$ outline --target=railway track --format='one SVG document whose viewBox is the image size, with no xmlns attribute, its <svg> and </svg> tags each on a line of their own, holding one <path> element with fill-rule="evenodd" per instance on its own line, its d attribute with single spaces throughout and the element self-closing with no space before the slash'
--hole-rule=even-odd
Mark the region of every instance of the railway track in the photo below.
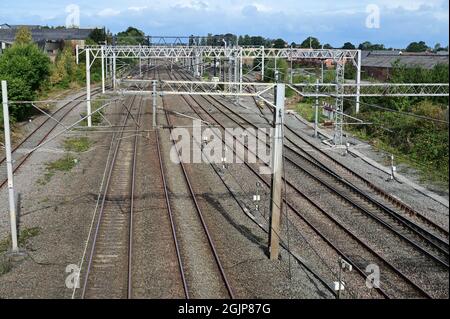
<svg viewBox="0 0 450 319">
<path fill-rule="evenodd" d="M 84 101 L 76 101 L 81 98 L 82 98 L 86 95 L 84 94 L 78 96 L 72 101 L 66 103 L 51 114 L 52 118 L 48 117 L 34 129 L 24 138 L 11 149 L 13 160 L 13 173 L 16 173 L 26 162 L 34 152 L 27 152 L 20 154 L 19 150 L 32 150 L 45 141 L 48 137 L 56 128 L 76 107 L 80 105 Z M 7 184 L 6 169 L 6 157 L 3 157 L 0 161 L 0 169 L 1 173 L 0 188 Z M 99 92 L 99 89 L 93 91 L 94 94 Z"/>
<path fill-rule="evenodd" d="M 367 190 L 363 190 L 335 172 L 325 165 L 314 156 L 304 150 L 313 147 L 315 151 L 320 151 L 321 155 L 323 154 L 328 155 L 309 142 L 296 132 L 288 128 L 296 138 L 300 139 L 306 144 L 301 146 L 289 136 L 284 136 L 287 142 L 285 146 L 289 153 L 302 160 L 302 165 L 297 164 L 290 158 L 286 158 L 289 162 L 303 170 L 303 164 L 306 163 L 309 167 L 314 168 L 314 173 L 309 175 L 322 182 L 322 184 L 334 192 L 338 193 L 344 198 L 349 198 L 349 192 L 353 195 L 357 195 L 358 199 L 348 201 L 354 203 L 356 207 L 366 210 L 368 214 L 372 216 L 387 227 L 397 229 L 397 233 L 407 241 L 414 245 L 417 245 L 415 241 L 411 241 L 405 234 L 413 236 L 417 236 L 418 240 L 426 246 L 432 247 L 441 258 L 434 258 L 448 267 L 449 242 L 448 244 L 448 231 L 427 219 L 421 219 L 425 224 L 433 227 L 434 232 L 428 230 L 422 226 L 398 213 L 391 205 L 382 202 L 379 198 L 375 198 L 371 193 L 367 194 Z M 241 121 L 257 129 L 257 126 L 252 123 L 216 98 L 210 97 L 228 110 L 226 111 L 235 116 Z M 373 206 L 377 209 L 377 213 L 371 212 L 368 207 L 363 207 L 356 203 L 362 198 L 366 204 Z M 399 201 L 382 190 L 383 197 L 394 200 L 398 203 Z M 373 190 L 376 186 L 361 177 L 365 183 L 370 183 L 369 187 Z M 413 216 L 423 216 L 414 211 Z M 382 214 L 382 218 L 375 216 L 375 213 Z M 318 178 L 315 174 L 321 174 L 322 179 Z M 433 259 L 436 255 L 430 254 Z M 354 176 L 358 175 L 352 171 Z M 408 213 L 413 209 L 410 207 Z M 340 163 L 333 159 L 333 162 Z M 404 203 L 403 207 L 408 207 Z"/>
<path fill-rule="evenodd" d="M 408 281 L 415 292 L 419 291 L 421 296 L 431 297 L 429 294 L 417 285 L 411 280 L 399 269 L 393 265 L 382 258 L 380 254 L 375 253 L 375 255 L 391 268 L 396 275 L 401 277 L 402 280 Z M 352 232 L 348 231 L 346 227 L 334 217 L 330 214 L 326 213 L 317 203 L 312 202 L 316 208 L 322 211 L 328 218 L 333 220 L 340 228 L 346 230 L 347 235 L 349 235 L 361 245 L 366 249 L 369 249 L 373 251 L 370 247 L 359 239 L 357 235 Z M 311 201 L 307 196 L 296 187 L 289 182 L 288 181 L 288 185 L 293 188 L 296 192 L 300 194 L 305 198 Z M 416 246 L 420 250 L 424 253 L 430 256 L 434 256 L 430 254 L 426 250 Z M 217 109 L 224 115 L 231 119 L 229 115 L 222 111 L 216 106 Z M 251 125 L 247 120 L 241 117 L 240 116 L 240 120 L 245 122 Z M 290 161 L 299 169 L 301 165 L 297 165 L 294 161 Z M 353 201 L 351 203 L 359 208 L 361 208 L 360 206 Z M 444 262 L 442 266 L 447 266 L 447 270 L 449 265 Z M 227 107 L 229 113 L 233 113 L 233 111 Z M 203 109 L 209 116 L 211 114 L 203 108 Z M 235 123 L 242 126 L 243 125 L 234 120 Z M 218 121 L 212 116 L 211 117 L 218 123 Z M 413 293 L 407 296 L 414 296 Z M 445 254 L 445 250 L 440 252 Z M 399 233 L 394 230 L 390 229 L 394 232 Z M 440 261 L 439 258 L 435 260 Z M 217 99 L 215 99 L 217 103 Z M 364 212 L 368 213 L 367 211 Z"/>
<path fill-rule="evenodd" d="M 431 239 L 437 241 L 439 245 L 447 246 L 448 253 L 449 234 L 449 230 L 443 227 L 394 196 L 385 191 L 381 188 L 370 181 L 367 178 L 351 169 L 343 163 L 337 160 L 323 150 L 319 148 L 286 123 L 285 124 L 285 139 L 292 145 L 302 150 L 308 156 L 313 159 L 339 178 L 352 188 L 357 188 L 364 189 L 364 197 L 370 197 L 372 202 L 388 202 L 383 204 L 385 211 L 389 211 L 389 214 L 399 221 L 407 224 L 429 237 L 439 237 Z M 268 121 L 265 115 L 258 105 L 256 98 L 254 100 L 264 119 Z M 264 102 L 270 112 L 273 113 L 273 109 Z M 397 210 L 414 220 L 413 221 L 403 216 Z M 414 225 L 421 222 L 422 226 Z"/>
<path fill-rule="evenodd" d="M 130 110 L 124 118 L 117 137 L 102 197 L 96 225 L 92 238 L 92 242 L 82 289 L 81 298 L 98 298 L 119 299 L 132 297 L 132 267 L 131 263 L 133 252 L 133 226 L 135 178 L 137 150 L 137 138 L 132 139 L 124 137 L 124 128 L 130 123 L 134 123 L 137 131 L 139 121 L 141 117 L 142 102 L 140 98 L 132 97 Z M 131 112 L 137 113 L 136 117 L 131 116 Z M 135 117 L 137 122 L 133 122 Z"/>
<path fill-rule="evenodd" d="M 175 141 L 171 139 L 179 160 L 179 164 L 185 184 L 186 185 L 199 220 L 204 234 L 207 240 L 207 244 L 209 248 L 209 252 L 201 256 L 209 255 L 213 259 L 216 266 L 216 271 L 219 273 L 215 277 L 221 278 L 223 288 L 226 292 L 229 298 L 234 299 L 234 292 L 226 274 L 209 228 L 204 217 L 204 213 L 198 200 L 197 195 L 192 184 L 191 179 L 186 166 L 181 159 L 180 154 Z M 178 257 L 180 268 L 180 273 L 184 274 L 183 267 L 187 263 L 183 262 L 183 257 L 179 247 L 181 246 L 178 241 L 176 232 L 176 228 L 173 221 L 173 215 L 171 212 L 171 223 L 174 240 L 178 253 L 177 259 Z M 169 129 L 169 133 L 172 134 L 172 129 L 174 126 L 171 116 L 167 110 L 166 103 L 166 98 L 162 97 L 164 116 Z M 182 277 L 184 289 L 186 297 L 190 298 L 190 294 L 188 286 L 188 279 L 183 275 Z M 171 202 L 169 193 L 167 190 L 167 186 L 165 183 L 165 196 L 167 205 L 169 208 Z M 161 161 L 162 176 L 164 176 L 163 165 Z M 156 69 L 157 77 L 160 78 L 159 70 Z"/>
</svg>

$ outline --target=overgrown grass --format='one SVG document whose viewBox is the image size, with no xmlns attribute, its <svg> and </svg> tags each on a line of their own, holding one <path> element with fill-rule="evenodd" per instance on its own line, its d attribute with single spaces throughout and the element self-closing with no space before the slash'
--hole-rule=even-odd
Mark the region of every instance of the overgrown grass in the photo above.
<svg viewBox="0 0 450 319">
<path fill-rule="evenodd" d="M 91 146 L 91 141 L 86 137 L 80 137 L 78 138 L 71 138 L 64 141 L 64 149 L 69 152 L 75 152 L 79 153 L 86 152 Z"/>
<path fill-rule="evenodd" d="M 314 105 L 310 103 L 306 103 L 302 102 L 303 103 L 298 103 L 295 109 L 298 114 L 306 120 L 310 122 L 314 122 L 315 118 L 315 110 Z M 319 123 L 323 121 L 325 118 L 322 113 L 320 107 L 319 110 L 319 114 L 318 112 L 319 118 Z"/>
<path fill-rule="evenodd" d="M 30 228 L 25 228 L 20 231 L 18 235 L 18 246 L 24 248 L 26 248 L 28 244 L 30 239 L 39 235 L 41 229 L 38 227 L 34 227 Z M 2 254 L 6 252 L 10 249 L 11 245 L 11 238 L 9 234 L 8 236 L 0 241 L 0 254 Z"/>
<path fill-rule="evenodd" d="M 389 112 L 385 112 L 363 109 L 357 116 L 365 121 L 374 125 L 357 126 L 353 126 L 348 129 L 357 136 L 364 140 L 368 141 L 377 148 L 395 155 L 397 162 L 407 164 L 421 173 L 420 179 L 448 188 L 449 176 L 449 143 L 448 126 L 443 123 L 438 123 L 417 118 L 409 117 Z M 425 101 L 415 105 L 410 111 L 416 114 L 436 119 L 445 119 L 445 106 L 433 103 L 430 101 Z"/>
<path fill-rule="evenodd" d="M 55 161 L 46 163 L 46 171 L 47 171 L 44 175 L 44 177 L 38 180 L 38 184 L 43 185 L 47 184 L 55 174 L 58 171 L 66 172 L 71 170 L 72 168 L 76 166 L 77 162 L 76 158 L 70 155 L 66 155 L 66 156 L 62 158 Z"/>
<path fill-rule="evenodd" d="M 394 155 L 396 165 L 400 164 L 404 164 L 416 170 L 420 174 L 419 179 L 423 182 L 429 182 L 439 186 L 448 190 L 449 184 L 448 163 L 442 162 L 442 165 L 437 165 L 431 162 L 431 163 L 424 160 L 417 159 L 413 159 L 411 154 L 405 154 L 398 148 L 392 146 L 379 138 L 369 136 L 363 131 L 350 128 L 350 130 L 354 136 L 361 140 L 365 141 L 374 146 L 374 148 L 385 152 Z M 390 159 L 386 159 L 385 165 L 390 165 Z"/>
<path fill-rule="evenodd" d="M 91 115 L 92 124 L 94 125 L 98 125 L 102 123 L 103 119 L 104 109 L 103 109 Z M 95 100 L 91 102 L 91 112 L 95 112 L 96 111 L 104 105 L 105 101 L 102 100 Z M 80 123 L 81 126 L 87 126 L 87 118 Z M 83 119 L 87 114 L 88 113 L 84 112 L 80 114 Z M 99 97 L 99 99 L 102 99 L 102 97 Z"/>
<path fill-rule="evenodd" d="M 0 276 L 7 273 L 11 270 L 13 266 L 11 262 L 5 257 L 5 253 L 10 249 L 12 244 L 10 235 L 0 241 Z M 18 237 L 18 246 L 22 248 L 30 248 L 29 243 L 30 239 L 39 235 L 40 231 L 40 227 L 34 227 L 30 228 L 25 228 L 19 232 Z"/>
<path fill-rule="evenodd" d="M 0 276 L 1 276 L 11 271 L 12 267 L 12 265 L 10 261 L 8 259 L 1 256 L 0 257 Z"/>
</svg>

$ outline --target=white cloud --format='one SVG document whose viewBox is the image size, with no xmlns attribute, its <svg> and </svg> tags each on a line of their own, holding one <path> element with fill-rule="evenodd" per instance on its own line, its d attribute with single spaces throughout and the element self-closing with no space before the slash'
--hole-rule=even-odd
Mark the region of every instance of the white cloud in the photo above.
<svg viewBox="0 0 450 319">
<path fill-rule="evenodd" d="M 127 10 L 138 12 L 142 11 L 148 8 L 148 6 L 132 6 L 127 8 L 129 9 Z"/>
<path fill-rule="evenodd" d="M 383 6 L 389 9 L 395 9 L 399 8 L 410 11 L 416 11 L 421 9 L 421 7 L 425 6 L 433 8 L 438 8 L 442 6 L 444 1 L 449 1 L 447 0 L 393 0 L 379 0 L 374 2 L 374 4 L 378 4 Z"/>
<path fill-rule="evenodd" d="M 201 0 L 192 0 L 188 1 L 178 2 L 175 4 L 175 7 L 184 8 L 186 8 L 198 10 L 207 10 L 209 7 L 209 3 L 205 1 Z"/>
<path fill-rule="evenodd" d="M 101 17 L 107 17 L 116 16 L 120 14 L 121 12 L 120 10 L 116 10 L 111 8 L 107 8 L 100 11 L 99 11 L 97 15 Z"/>
</svg>

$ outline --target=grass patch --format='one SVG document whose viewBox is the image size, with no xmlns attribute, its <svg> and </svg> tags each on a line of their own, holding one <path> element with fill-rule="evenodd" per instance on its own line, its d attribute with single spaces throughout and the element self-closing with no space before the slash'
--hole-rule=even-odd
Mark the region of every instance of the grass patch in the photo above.
<svg viewBox="0 0 450 319">
<path fill-rule="evenodd" d="M 91 141 L 86 137 L 81 137 L 79 138 L 74 138 L 68 139 L 64 141 L 64 148 L 66 151 L 79 153 L 86 152 L 91 146 Z"/>
<path fill-rule="evenodd" d="M 92 124 L 93 125 L 97 125 L 101 124 L 103 120 L 104 110 L 105 109 L 103 109 L 95 113 L 91 116 Z M 91 102 L 91 112 L 94 112 L 103 106 L 105 102 L 104 100 L 95 100 Z M 81 126 L 87 126 L 87 118 L 80 123 Z M 84 112 L 80 114 L 83 119 L 87 114 L 88 113 Z M 102 95 L 99 99 L 103 99 Z"/>
<path fill-rule="evenodd" d="M 0 276 L 1 276 L 7 273 L 12 270 L 12 265 L 10 261 L 5 258 L 0 258 Z"/>
<path fill-rule="evenodd" d="M 77 162 L 77 159 L 70 155 L 68 155 L 64 157 L 55 161 L 46 163 L 46 168 L 47 172 L 45 173 L 44 177 L 38 180 L 37 183 L 41 185 L 46 185 L 51 179 L 55 174 L 58 171 L 66 172 L 71 170 L 72 168 L 76 166 Z"/>
<path fill-rule="evenodd" d="M 37 236 L 40 232 L 40 228 L 38 227 L 33 227 L 31 228 L 25 228 L 21 230 L 18 236 L 18 246 L 24 248 L 26 248 L 29 243 L 30 239 Z M 0 241 L 0 254 L 7 252 L 10 248 L 12 244 L 10 235 L 7 235 L 9 236 L 5 238 Z"/>
<path fill-rule="evenodd" d="M 298 103 L 296 107 L 295 106 L 295 111 L 302 117 L 309 122 L 314 122 L 315 118 L 315 109 L 313 104 L 307 103 Z M 319 110 L 319 114 L 318 112 L 319 119 L 319 123 L 323 121 L 325 118 L 322 113 L 320 107 Z"/>
<path fill-rule="evenodd" d="M 76 160 L 77 159 L 72 156 L 68 155 L 60 159 L 46 164 L 46 169 L 49 171 L 54 171 L 52 172 L 59 171 L 70 171 L 76 164 Z"/>
<path fill-rule="evenodd" d="M 9 259 L 4 254 L 10 249 L 12 245 L 11 236 L 9 235 L 0 241 L 0 276 L 1 276 L 9 272 L 13 267 L 13 266 Z M 33 227 L 31 228 L 25 228 L 19 232 L 18 237 L 18 246 L 26 249 L 30 249 L 30 242 L 29 244 L 30 239 L 39 235 L 40 231 L 40 227 Z"/>
</svg>

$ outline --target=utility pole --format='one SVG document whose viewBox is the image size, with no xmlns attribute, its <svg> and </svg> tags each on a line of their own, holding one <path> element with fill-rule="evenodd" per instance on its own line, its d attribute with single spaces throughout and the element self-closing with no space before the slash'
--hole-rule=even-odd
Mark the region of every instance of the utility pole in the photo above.
<svg viewBox="0 0 450 319">
<path fill-rule="evenodd" d="M 319 103 L 319 79 L 316 79 L 316 91 L 315 108 L 315 113 L 314 130 L 314 137 L 317 138 L 318 134 L 318 119 L 319 111 L 318 113 Z"/>
<path fill-rule="evenodd" d="M 11 149 L 10 127 L 9 124 L 9 112 L 8 101 L 7 82 L 5 81 L 1 81 L 2 92 L 3 108 L 4 129 L 4 133 L 7 171 L 8 183 L 9 207 L 10 217 L 10 221 L 12 244 L 12 252 L 15 253 L 19 252 L 18 245 L 17 234 L 16 211 L 15 196 L 13 176 L 12 158 Z"/>
<path fill-rule="evenodd" d="M 356 73 L 357 77 L 356 82 L 357 87 L 356 104 L 356 114 L 360 113 L 359 112 L 360 106 L 360 100 L 361 82 L 361 50 L 358 50 L 357 67 Z"/>
<path fill-rule="evenodd" d="M 104 95 L 105 91 L 105 57 L 104 46 L 102 46 L 101 49 L 101 66 L 102 84 L 102 92 Z"/>
<path fill-rule="evenodd" d="M 276 87 L 276 108 L 274 114 L 274 131 L 272 147 L 272 173 L 273 171 L 271 189 L 271 208 L 270 223 L 269 248 L 270 260 L 278 260 L 279 254 L 280 228 L 280 224 L 282 200 L 282 184 L 283 162 L 282 156 L 283 154 L 283 135 L 284 115 L 285 93 L 285 84 L 278 83 Z"/>
<path fill-rule="evenodd" d="M 264 46 L 261 47 L 262 51 L 262 55 L 261 68 L 261 77 L 262 77 L 261 81 L 264 82 L 265 74 L 265 51 Z"/>
<path fill-rule="evenodd" d="M 87 111 L 88 119 L 87 117 L 88 127 L 92 127 L 91 109 L 91 88 L 90 69 L 90 50 L 86 48 L 86 87 L 87 97 L 86 101 Z"/>
<path fill-rule="evenodd" d="M 116 54 L 117 53 L 113 52 L 113 56 L 112 67 L 113 85 L 113 90 L 116 91 Z"/>
<path fill-rule="evenodd" d="M 153 87 L 153 95 L 152 93 L 153 99 L 152 108 L 153 112 L 152 117 L 152 121 L 153 129 L 156 129 L 156 124 L 157 126 L 156 120 L 157 120 L 156 116 L 157 104 L 157 92 L 156 90 L 157 86 L 157 82 L 155 79 L 152 83 Z"/>
</svg>

